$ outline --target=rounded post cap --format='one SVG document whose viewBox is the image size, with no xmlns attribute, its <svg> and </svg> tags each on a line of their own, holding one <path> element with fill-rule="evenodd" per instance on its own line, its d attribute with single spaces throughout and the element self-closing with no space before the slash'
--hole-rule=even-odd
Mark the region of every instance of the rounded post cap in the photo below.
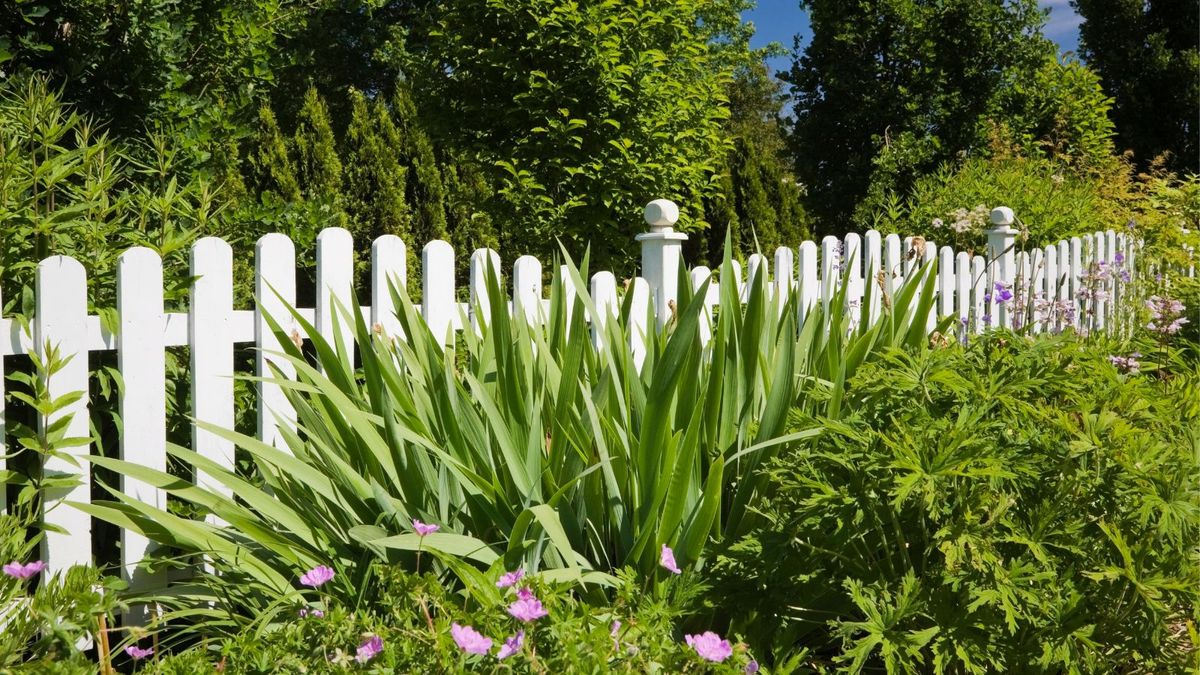
<svg viewBox="0 0 1200 675">
<path fill-rule="evenodd" d="M 1010 226 L 1015 222 L 1015 218 L 1012 209 L 1008 207 L 1000 206 L 992 210 L 990 214 L 990 221 L 993 226 L 998 227 L 1006 227 Z"/>
<path fill-rule="evenodd" d="M 644 210 L 644 219 L 653 232 L 670 231 L 679 218 L 679 208 L 673 201 L 666 199 L 657 199 L 648 203 Z"/>
</svg>

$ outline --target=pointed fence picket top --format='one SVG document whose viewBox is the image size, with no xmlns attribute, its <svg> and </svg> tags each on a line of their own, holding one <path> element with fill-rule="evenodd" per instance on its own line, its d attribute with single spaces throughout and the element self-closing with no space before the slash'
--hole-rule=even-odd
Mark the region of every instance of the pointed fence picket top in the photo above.
<svg viewBox="0 0 1200 675">
<path fill-rule="evenodd" d="M 61 437 L 65 439 L 83 439 L 89 437 L 88 360 L 88 312 L 86 274 L 84 268 L 78 261 L 66 256 L 55 256 L 42 261 L 36 268 L 35 291 L 34 347 L 37 355 L 45 367 L 52 351 L 65 363 L 48 378 L 47 389 L 50 400 L 57 401 L 76 394 L 76 399 L 39 420 L 40 432 L 67 419 Z M 77 479 L 76 485 L 48 488 L 43 495 L 44 520 L 58 531 L 47 529 L 41 543 L 41 558 L 47 562 L 47 573 L 51 576 L 77 564 L 83 565 L 91 562 L 91 517 L 67 502 L 90 503 L 90 464 L 82 458 L 90 454 L 90 443 L 83 442 L 77 446 L 61 448 L 58 454 L 45 457 L 43 476 L 47 479 Z"/>
<path fill-rule="evenodd" d="M 233 249 L 215 237 L 198 240 L 190 251 L 191 288 L 185 312 L 165 312 L 162 259 L 151 249 L 130 249 L 118 258 L 116 326 L 88 314 L 86 273 L 78 261 L 64 257 L 47 258 L 37 266 L 32 335 L 16 319 L 0 317 L 0 358 L 33 352 L 45 360 L 52 344 L 66 364 L 49 378 L 50 395 L 68 403 L 41 422 L 43 426 L 68 419 L 65 437 L 88 438 L 88 352 L 116 350 L 124 386 L 119 393 L 124 432 L 119 450 L 125 460 L 162 471 L 166 466 L 166 349 L 186 345 L 190 359 L 192 446 L 198 457 L 194 481 L 221 496 L 232 494 L 214 475 L 234 468 L 234 444 L 212 429 L 233 428 L 236 367 L 235 346 L 253 344 L 260 440 L 287 449 L 280 428 L 295 428 L 297 418 L 276 378 L 294 379 L 294 368 L 280 353 L 305 341 L 295 316 L 313 324 L 321 335 L 345 345 L 347 358 L 353 358 L 352 325 L 346 320 L 355 296 L 354 241 L 347 231 L 335 228 L 321 232 L 315 250 L 302 252 L 316 263 L 316 296 L 313 308 L 296 308 L 297 251 L 284 234 L 267 234 L 256 243 L 254 309 L 234 309 Z M 710 346 L 723 285 L 744 303 L 758 280 L 781 310 L 793 296 L 800 325 L 818 315 L 812 310 L 821 302 L 825 331 L 839 311 L 855 321 L 877 321 L 919 267 L 936 259 L 936 274 L 924 277 L 937 298 L 927 328 L 946 316 L 957 320 L 956 333 L 963 340 L 994 325 L 1011 325 L 1011 307 L 1023 302 L 1031 330 L 1122 328 L 1126 323 L 1124 275 L 1138 275 L 1132 263 L 1139 243 L 1122 233 L 1097 232 L 1017 255 L 1011 210 L 995 209 L 987 256 L 957 251 L 918 240 L 870 231 L 778 248 L 770 259 L 758 254 L 747 258 L 748 282 L 737 259 L 719 279 L 706 266 L 688 270 L 687 281 L 697 290 L 708 279 L 698 337 Z M 677 311 L 681 235 L 668 230 L 672 204 L 659 203 L 647 219 L 652 231 L 638 237 L 649 267 L 622 286 L 612 272 L 599 271 L 590 278 L 591 305 L 584 309 L 594 347 L 607 348 L 606 325 L 621 320 L 634 365 L 641 370 L 652 345 Z M 470 255 L 469 304 L 457 302 L 454 251 L 446 241 L 432 241 L 421 248 L 421 301 L 414 307 L 440 345 L 452 346 L 457 330 L 479 330 L 491 317 L 487 264 L 499 275 L 500 253 L 482 248 Z M 89 453 L 87 441 L 45 461 L 47 476 L 78 476 L 78 484 L 58 486 L 46 493 L 47 521 L 69 533 L 48 532 L 40 553 L 53 573 L 92 559 L 91 517 L 71 504 L 88 504 L 91 486 L 89 464 L 69 460 Z M 361 308 L 373 331 L 388 339 L 405 339 L 391 289 L 404 290 L 407 279 L 406 243 L 387 234 L 371 243 L 370 306 Z M 495 303 L 537 327 L 547 318 L 542 262 L 524 255 L 514 263 L 511 302 Z M 123 575 L 142 591 L 163 581 L 137 568 L 150 543 L 135 532 L 121 531 L 118 557 Z M 117 487 L 136 502 L 163 507 L 163 491 L 128 476 Z M 1018 302 L 996 303 L 996 282 L 1023 296 Z M 557 270 L 564 300 L 584 292 Z M 844 277 L 846 305 L 831 306 Z M 125 618 L 134 624 L 145 619 L 142 608 Z M 867 298 L 873 311 L 865 316 L 858 309 Z M 220 519 L 210 514 L 207 522 L 222 527 Z M 271 329 L 268 316 L 280 326 L 279 335 Z M 0 431 L 5 411 L 0 397 Z M 629 317 L 619 314 L 627 300 Z"/>
</svg>

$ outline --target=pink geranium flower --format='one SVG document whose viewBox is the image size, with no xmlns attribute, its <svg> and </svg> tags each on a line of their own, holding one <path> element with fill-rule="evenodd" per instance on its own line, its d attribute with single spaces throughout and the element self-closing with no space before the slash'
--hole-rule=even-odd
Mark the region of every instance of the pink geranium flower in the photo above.
<svg viewBox="0 0 1200 675">
<path fill-rule="evenodd" d="M 661 566 L 675 574 L 681 574 L 681 570 L 677 564 L 674 555 L 673 550 L 664 543 L 661 550 L 660 561 Z"/>
<path fill-rule="evenodd" d="M 508 609 L 509 614 L 518 619 L 525 622 L 530 622 L 549 614 L 540 601 L 532 593 L 528 588 L 522 588 L 518 593 L 518 600 L 510 605 Z"/>
<path fill-rule="evenodd" d="M 125 648 L 125 653 L 134 660 L 140 660 L 152 655 L 154 652 L 153 648 L 141 648 L 135 645 L 132 645 Z"/>
<path fill-rule="evenodd" d="M 323 565 L 319 565 L 305 573 L 300 577 L 300 581 L 303 585 L 315 588 L 321 586 L 334 578 L 335 574 L 333 569 Z"/>
<path fill-rule="evenodd" d="M 469 626 L 462 626 L 454 622 L 451 627 L 451 633 L 454 640 L 458 647 L 467 653 L 483 655 L 489 653 L 492 645 L 492 640 L 484 636 Z"/>
<path fill-rule="evenodd" d="M 439 530 L 441 526 L 434 524 L 428 524 L 416 519 L 413 519 L 412 524 L 413 528 L 420 537 L 424 537 Z"/>
<path fill-rule="evenodd" d="M 28 579 L 45 569 L 46 565 L 44 561 L 38 560 L 24 565 L 16 561 L 10 563 L 3 566 L 3 572 L 8 576 L 20 579 Z"/>
<path fill-rule="evenodd" d="M 378 636 L 372 636 L 363 643 L 357 649 L 355 659 L 359 664 L 366 663 L 383 651 L 383 640 Z"/>
<path fill-rule="evenodd" d="M 497 660 L 502 660 L 514 654 L 520 650 L 523 644 L 525 632 L 522 630 L 515 635 L 507 639 L 498 652 L 496 656 Z"/>
<path fill-rule="evenodd" d="M 496 583 L 496 588 L 507 588 L 513 586 L 523 578 L 524 574 L 524 569 L 520 569 L 504 574 Z"/>
<path fill-rule="evenodd" d="M 685 642 L 696 651 L 699 656 L 709 661 L 716 662 L 722 662 L 732 655 L 732 644 L 727 640 L 721 639 L 719 635 L 711 631 L 698 635 L 685 635 Z"/>
</svg>

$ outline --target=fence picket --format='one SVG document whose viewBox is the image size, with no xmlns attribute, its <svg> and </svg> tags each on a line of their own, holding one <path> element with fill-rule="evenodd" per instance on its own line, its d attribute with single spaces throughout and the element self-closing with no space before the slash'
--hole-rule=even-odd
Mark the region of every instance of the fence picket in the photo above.
<svg viewBox="0 0 1200 675">
<path fill-rule="evenodd" d="M 470 257 L 469 272 L 470 306 L 468 310 L 472 327 L 477 335 L 482 335 L 482 325 L 491 322 L 491 308 L 488 290 L 488 267 L 490 263 L 497 288 L 503 289 L 500 283 L 500 270 L 501 262 L 498 252 L 489 248 L 481 248 L 474 251 Z"/>
<path fill-rule="evenodd" d="M 961 340 L 965 340 L 969 330 L 969 321 L 972 309 L 971 292 L 972 287 L 971 272 L 971 255 L 965 252 L 959 252 L 955 259 L 955 307 L 957 311 L 957 322 L 955 329 Z"/>
<path fill-rule="evenodd" d="M 935 242 L 931 240 L 926 240 L 920 262 L 920 266 L 931 270 L 921 279 L 920 288 L 923 294 L 925 284 L 934 284 L 934 300 L 931 304 L 927 315 L 926 328 L 926 333 L 932 333 L 937 324 L 938 297 L 936 297 L 939 291 L 937 284 L 940 269 L 937 276 L 933 276 L 933 263 L 937 258 L 937 247 Z"/>
<path fill-rule="evenodd" d="M 870 230 L 865 234 L 866 257 L 866 270 L 865 281 L 869 296 L 870 309 L 868 319 L 870 325 L 874 325 L 878 321 L 882 311 L 881 302 L 884 281 L 881 275 L 882 265 L 882 241 L 880 233 L 875 230 Z"/>
<path fill-rule="evenodd" d="M 1043 257 L 1045 264 L 1042 293 L 1045 310 L 1042 317 L 1044 324 L 1044 329 L 1049 332 L 1053 332 L 1061 327 L 1056 302 L 1058 295 L 1059 268 L 1058 261 L 1058 247 L 1054 245 L 1048 245 L 1044 248 Z"/>
<path fill-rule="evenodd" d="M 453 331 L 459 318 L 459 309 L 456 298 L 454 251 L 449 243 L 441 240 L 434 240 L 426 244 L 422 251 L 422 315 L 434 338 L 443 348 L 454 344 Z"/>
<path fill-rule="evenodd" d="M 1070 295 L 1074 309 L 1072 313 L 1072 324 L 1074 329 L 1079 330 L 1084 324 L 1084 314 L 1085 306 L 1081 301 L 1081 290 L 1083 263 L 1083 246 L 1081 237 L 1072 237 L 1069 244 L 1070 252 L 1070 268 L 1069 277 Z"/>
<path fill-rule="evenodd" d="M 190 273 L 193 278 L 188 318 L 188 341 L 191 361 L 192 427 L 193 450 L 205 458 L 230 471 L 235 467 L 235 450 L 232 442 L 199 426 L 204 423 L 227 429 L 234 427 L 234 345 L 232 335 L 233 299 L 233 252 L 228 243 L 216 237 L 206 237 L 196 242 L 191 249 Z M 205 472 L 197 470 L 195 480 L 199 486 L 232 499 L 232 490 Z M 211 513 L 207 520 L 212 524 L 222 526 L 223 522 Z"/>
<path fill-rule="evenodd" d="M 347 365 L 354 364 L 354 291 L 353 287 L 354 247 L 352 235 L 344 228 L 325 228 L 317 236 L 317 247 L 315 325 L 322 337 L 332 345 L 336 345 L 338 340 L 346 351 L 343 355 Z"/>
<path fill-rule="evenodd" d="M 47 389 L 52 401 L 73 393 L 81 394 L 78 399 L 40 420 L 39 429 L 43 432 L 63 419 L 69 419 L 61 435 L 65 438 L 86 438 L 89 434 L 87 295 L 86 272 L 79 262 L 67 256 L 54 256 L 39 263 L 36 270 L 34 336 L 36 354 L 45 363 L 48 345 L 57 349 L 60 358 L 69 360 L 49 378 Z M 44 464 L 44 477 L 75 475 L 80 479 L 75 486 L 48 488 L 43 495 L 44 520 L 60 531 L 46 530 L 41 545 L 41 557 L 47 564 L 48 576 L 63 572 L 72 565 L 91 563 L 91 516 L 64 502 L 90 503 L 90 465 L 83 459 L 72 462 L 64 456 L 48 456 Z M 90 454 L 90 442 L 63 450 L 63 454 L 81 458 Z"/>
<path fill-rule="evenodd" d="M 1092 234 L 1093 249 L 1092 264 L 1088 266 L 1094 278 L 1092 283 L 1095 294 L 1093 303 L 1094 319 L 1093 330 L 1101 330 L 1105 328 L 1106 324 L 1108 306 L 1106 294 L 1108 290 L 1106 281 L 1098 278 L 1101 270 L 1108 266 L 1108 257 L 1106 240 L 1102 232 L 1097 232 Z"/>
<path fill-rule="evenodd" d="M 893 299 L 904 278 L 902 245 L 899 236 L 893 233 L 886 236 L 884 240 L 884 267 L 886 291 L 889 298 Z"/>
<path fill-rule="evenodd" d="M 604 336 L 608 321 L 613 320 L 618 316 L 619 308 L 616 280 L 615 276 L 609 271 L 601 271 L 592 276 L 590 284 L 590 292 L 597 314 L 592 323 L 591 330 L 593 344 L 598 351 L 604 347 Z"/>
<path fill-rule="evenodd" d="M 845 298 L 846 310 L 849 316 L 848 326 L 852 331 L 861 321 L 862 300 L 864 293 L 864 285 L 862 261 L 862 239 L 857 233 L 847 233 L 843 242 L 843 259 L 846 271 L 847 288 Z"/>
<path fill-rule="evenodd" d="M 699 338 L 702 346 L 706 346 L 711 339 L 712 333 L 712 310 L 708 300 L 709 293 L 706 289 L 705 293 L 706 297 L 702 307 L 702 318 L 699 322 L 698 327 Z M 711 270 L 704 266 L 699 266 L 692 269 L 689 273 L 689 279 L 694 292 L 698 291 L 704 282 L 711 279 Z"/>
<path fill-rule="evenodd" d="M 956 283 L 955 252 L 950 246 L 942 246 L 939 253 L 938 272 L 938 299 L 938 315 L 943 316 L 952 316 L 955 312 L 955 295 Z"/>
<path fill-rule="evenodd" d="M 370 276 L 371 282 L 371 323 L 373 328 L 377 327 L 385 337 L 404 339 L 403 329 L 396 315 L 396 311 L 391 292 L 393 286 L 398 292 L 405 290 L 407 283 L 407 265 L 405 244 L 400 238 L 393 235 L 382 235 L 373 242 L 371 251 L 372 263 Z"/>
<path fill-rule="evenodd" d="M 640 277 L 636 277 L 631 282 L 629 291 L 633 294 L 630 310 L 629 325 L 629 336 L 631 353 L 636 369 L 640 372 L 646 355 L 649 332 L 650 289 L 646 280 Z"/>
<path fill-rule="evenodd" d="M 777 310 L 777 314 L 781 315 L 792 293 L 795 282 L 795 255 L 791 248 L 784 247 L 777 247 L 774 256 L 775 271 L 774 282 L 774 296 Z"/>
<path fill-rule="evenodd" d="M 802 326 L 816 304 L 819 294 L 817 251 L 816 243 L 810 241 L 803 241 L 799 247 L 798 268 L 798 288 L 799 300 L 797 304 L 797 325 Z"/>
<path fill-rule="evenodd" d="M 986 302 L 990 282 L 989 271 L 989 265 L 985 258 L 977 255 L 973 257 L 971 262 L 972 304 L 973 317 L 972 321 L 974 333 L 979 334 L 995 323 L 990 304 Z"/>
<path fill-rule="evenodd" d="M 821 280 L 820 278 L 822 312 L 823 320 L 828 331 L 828 318 L 830 314 L 830 306 L 832 299 L 836 293 L 840 271 L 840 258 L 837 252 L 841 245 L 839 240 L 832 236 L 825 236 L 821 243 Z"/>
<path fill-rule="evenodd" d="M 534 256 L 524 255 L 515 260 L 513 271 L 513 312 L 514 316 L 523 314 L 527 322 L 531 325 L 535 325 L 540 322 L 541 313 L 542 285 L 542 269 L 541 264 Z"/>
<path fill-rule="evenodd" d="M 276 378 L 271 366 L 277 369 L 281 378 L 290 379 L 295 378 L 295 367 L 280 355 L 284 348 L 266 320 L 271 317 L 281 328 L 286 338 L 298 343 L 301 335 L 287 307 L 295 305 L 296 281 L 294 244 L 287 236 L 272 232 L 259 239 L 256 250 L 255 290 L 258 301 L 255 317 L 256 375 L 261 378 Z M 265 443 L 284 449 L 286 445 L 277 425 L 296 428 L 296 413 L 279 385 L 264 379 L 258 383 L 259 394 L 258 409 L 258 438 Z"/>
<path fill-rule="evenodd" d="M 137 247 L 124 252 L 119 256 L 117 276 L 117 307 L 119 319 L 118 364 L 123 383 L 120 399 L 122 426 L 120 452 L 123 460 L 162 472 L 167 470 L 166 435 L 165 348 L 162 327 L 164 319 L 162 261 L 158 254 L 149 248 Z M 122 528 L 121 568 L 130 589 L 135 592 L 165 586 L 165 574 L 161 571 L 151 573 L 137 566 L 151 549 L 150 540 L 140 533 Z M 120 488 L 123 493 L 140 502 L 161 509 L 167 506 L 163 491 L 131 476 L 120 476 Z M 127 623 L 144 624 L 149 618 L 145 606 L 133 606 L 126 615 Z"/>
</svg>

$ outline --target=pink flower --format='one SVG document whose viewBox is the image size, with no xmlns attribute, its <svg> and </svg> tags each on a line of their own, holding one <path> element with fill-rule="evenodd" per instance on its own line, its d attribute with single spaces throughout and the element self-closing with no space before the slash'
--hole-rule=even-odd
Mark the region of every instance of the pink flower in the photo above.
<svg viewBox="0 0 1200 675">
<path fill-rule="evenodd" d="M 413 528 L 420 537 L 424 537 L 439 530 L 441 526 L 434 524 L 427 524 L 413 518 L 412 524 Z"/>
<path fill-rule="evenodd" d="M 451 627 L 451 633 L 455 642 L 459 648 L 468 653 L 484 655 L 490 651 L 492 644 L 492 640 L 484 636 L 469 626 L 462 626 L 454 622 Z"/>
<path fill-rule="evenodd" d="M 319 609 L 315 609 L 301 608 L 298 613 L 301 618 L 313 617 L 316 618 L 324 618 L 324 612 Z"/>
<path fill-rule="evenodd" d="M 152 655 L 154 652 L 153 648 L 141 648 L 135 645 L 132 645 L 125 648 L 125 653 L 133 659 L 136 660 L 140 660 Z"/>
<path fill-rule="evenodd" d="M 496 656 L 497 660 L 502 660 L 514 654 L 520 650 L 523 644 L 524 634 L 523 629 L 515 635 L 507 639 L 498 652 Z"/>
<path fill-rule="evenodd" d="M 326 566 L 320 565 L 305 573 L 300 577 L 300 581 L 303 585 L 315 588 L 320 586 L 333 579 L 335 575 L 334 570 Z"/>
<path fill-rule="evenodd" d="M 44 561 L 38 560 L 24 565 L 15 561 L 3 566 L 3 572 L 9 576 L 20 579 L 28 579 L 45 569 L 46 565 Z"/>
<path fill-rule="evenodd" d="M 505 574 L 496 582 L 496 588 L 507 588 L 514 585 L 524 577 L 524 569 L 519 569 Z"/>
<path fill-rule="evenodd" d="M 518 593 L 518 600 L 510 605 L 508 609 L 509 614 L 518 619 L 525 622 L 530 622 L 547 615 L 548 613 L 541 603 L 532 593 L 528 588 L 522 588 Z"/>
<path fill-rule="evenodd" d="M 760 668 L 759 663 L 755 660 L 751 660 L 744 668 L 743 672 L 747 675 L 753 675 L 759 672 Z"/>
<path fill-rule="evenodd" d="M 372 636 L 357 648 L 355 659 L 359 664 L 366 663 L 383 651 L 383 640 L 378 636 Z"/>
<path fill-rule="evenodd" d="M 675 574 L 681 574 L 681 570 L 677 565 L 674 555 L 673 550 L 664 543 L 661 550 L 660 562 L 661 566 Z"/>
<path fill-rule="evenodd" d="M 698 635 L 685 635 L 686 644 L 694 649 L 699 656 L 706 660 L 716 662 L 722 662 L 732 655 L 732 644 L 727 640 L 722 640 L 719 635 L 711 631 Z"/>
</svg>

